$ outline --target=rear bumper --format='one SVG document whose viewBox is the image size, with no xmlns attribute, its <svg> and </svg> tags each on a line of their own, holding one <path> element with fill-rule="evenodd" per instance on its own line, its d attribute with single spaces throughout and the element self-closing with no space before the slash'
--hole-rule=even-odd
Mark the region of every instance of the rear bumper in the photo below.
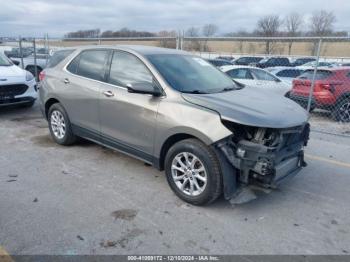
<svg viewBox="0 0 350 262">
<path fill-rule="evenodd" d="M 336 99 L 334 96 L 326 95 L 322 94 L 324 95 L 314 95 L 311 99 L 311 108 L 318 108 L 325 109 L 329 109 L 329 107 L 334 105 L 336 101 Z M 307 96 L 303 96 L 291 93 L 290 94 L 289 98 L 301 105 L 301 106 L 305 107 L 308 105 L 309 97 Z"/>
</svg>

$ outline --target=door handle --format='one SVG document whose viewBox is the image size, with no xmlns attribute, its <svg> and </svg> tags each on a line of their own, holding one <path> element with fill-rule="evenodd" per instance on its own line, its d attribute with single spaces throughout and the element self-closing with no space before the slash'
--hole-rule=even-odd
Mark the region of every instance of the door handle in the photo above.
<svg viewBox="0 0 350 262">
<path fill-rule="evenodd" d="M 107 97 L 113 97 L 114 95 L 114 93 L 113 92 L 109 90 L 110 91 L 106 91 L 102 93 Z"/>
<path fill-rule="evenodd" d="M 68 78 L 65 78 L 63 82 L 66 84 L 69 84 L 70 82 Z"/>
</svg>

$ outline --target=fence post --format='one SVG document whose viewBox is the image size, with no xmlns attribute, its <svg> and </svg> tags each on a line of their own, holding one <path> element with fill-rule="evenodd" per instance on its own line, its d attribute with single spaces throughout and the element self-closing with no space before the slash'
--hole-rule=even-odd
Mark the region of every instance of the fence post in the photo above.
<svg viewBox="0 0 350 262">
<path fill-rule="evenodd" d="M 24 68 L 23 56 L 22 45 L 22 38 L 23 37 L 19 36 L 19 46 L 20 52 L 21 66 L 23 70 Z"/>
<path fill-rule="evenodd" d="M 37 58 L 36 54 L 37 56 L 36 49 L 36 41 L 34 37 L 33 41 L 33 45 L 34 57 L 34 67 L 35 77 L 36 81 L 38 81 L 38 77 L 37 62 Z"/>
<path fill-rule="evenodd" d="M 320 53 L 322 42 L 322 38 L 320 38 L 318 43 L 317 50 L 316 64 L 314 69 L 311 86 L 310 89 L 309 95 L 307 109 L 309 119 L 310 117 L 310 113 L 312 101 L 314 89 L 316 76 L 319 64 Z"/>
</svg>

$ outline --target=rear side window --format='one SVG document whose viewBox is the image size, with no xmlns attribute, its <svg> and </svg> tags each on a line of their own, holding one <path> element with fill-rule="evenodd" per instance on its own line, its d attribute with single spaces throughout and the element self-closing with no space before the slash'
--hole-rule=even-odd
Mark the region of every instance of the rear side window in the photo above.
<svg viewBox="0 0 350 262">
<path fill-rule="evenodd" d="M 79 62 L 81 55 L 77 55 L 79 56 L 75 57 L 67 67 L 67 70 L 72 73 L 75 74 L 77 73 L 77 69 L 78 69 Z"/>
<path fill-rule="evenodd" d="M 105 72 L 105 68 L 108 55 L 108 51 L 106 50 L 88 50 L 90 51 L 85 51 L 80 55 L 79 64 L 77 71 L 77 74 L 81 76 L 100 81 L 104 81 Z"/>
<path fill-rule="evenodd" d="M 255 76 L 258 80 L 269 81 L 275 81 L 278 79 L 274 77 L 274 76 L 267 72 L 262 70 L 256 69 L 251 69 L 251 70 Z"/>
<path fill-rule="evenodd" d="M 334 74 L 330 71 L 322 70 L 318 70 L 315 77 L 316 80 L 320 80 L 328 78 Z M 299 76 L 300 79 L 304 79 L 311 80 L 313 79 L 314 70 L 308 70 Z"/>
<path fill-rule="evenodd" d="M 75 50 L 59 50 L 61 51 L 56 51 L 53 55 L 49 60 L 47 66 L 49 68 L 55 67 L 57 65 L 68 56 Z"/>
<path fill-rule="evenodd" d="M 144 63 L 135 56 L 131 54 L 124 52 L 114 52 L 110 70 L 109 83 L 124 87 L 128 84 L 142 83 L 143 82 L 153 83 L 153 76 Z"/>
<path fill-rule="evenodd" d="M 298 77 L 301 73 L 303 71 L 297 70 L 283 70 L 279 72 L 276 75 L 280 77 L 288 77 L 293 78 Z"/>
<path fill-rule="evenodd" d="M 253 79 L 253 77 L 249 71 L 249 70 L 241 68 L 242 69 L 234 69 L 227 72 L 227 73 L 231 78 L 238 79 Z"/>
</svg>

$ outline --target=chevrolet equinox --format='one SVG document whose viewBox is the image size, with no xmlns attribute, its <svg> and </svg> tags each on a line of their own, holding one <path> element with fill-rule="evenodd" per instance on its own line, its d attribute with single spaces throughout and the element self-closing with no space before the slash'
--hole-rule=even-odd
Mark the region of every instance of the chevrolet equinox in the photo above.
<svg viewBox="0 0 350 262">
<path fill-rule="evenodd" d="M 274 188 L 283 180 L 296 174 L 305 166 L 303 151 L 309 136 L 309 128 L 306 111 L 297 104 L 289 99 L 244 86 L 235 82 L 205 60 L 183 51 L 143 46 L 86 46 L 60 51 L 52 57 L 53 62 L 40 75 L 41 82 L 39 90 L 41 109 L 49 124 L 50 132 L 54 141 L 61 145 L 71 145 L 80 137 L 123 152 L 165 171 L 168 183 L 177 196 L 192 204 L 200 205 L 212 202 L 223 193 L 227 200 L 234 199 L 246 188 Z"/>
</svg>

